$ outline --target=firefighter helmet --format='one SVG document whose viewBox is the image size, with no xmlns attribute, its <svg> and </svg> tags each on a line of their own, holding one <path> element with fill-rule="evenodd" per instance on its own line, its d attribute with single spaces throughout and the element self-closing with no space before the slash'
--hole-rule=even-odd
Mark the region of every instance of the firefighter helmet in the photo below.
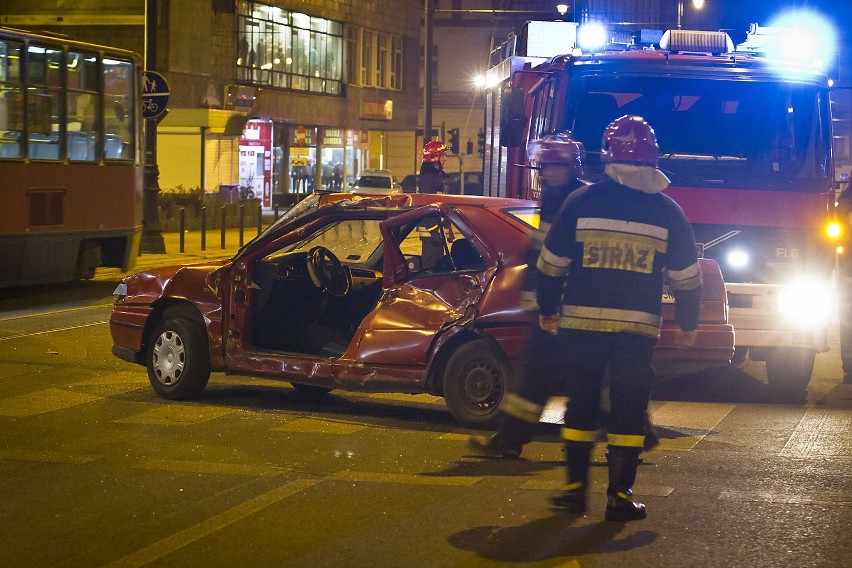
<svg viewBox="0 0 852 568">
<path fill-rule="evenodd" d="M 659 148 L 654 130 L 642 117 L 633 115 L 625 115 L 611 122 L 606 128 L 603 135 L 601 146 L 601 161 L 605 163 L 627 163 L 645 165 L 657 167 L 659 159 Z"/>
<path fill-rule="evenodd" d="M 584 174 L 582 164 L 585 158 L 585 149 L 582 143 L 574 139 L 569 131 L 546 134 L 539 139 L 528 143 L 527 151 L 531 162 L 534 166 L 540 166 L 545 163 L 559 163 L 571 167 L 573 177 L 578 178 Z"/>
<path fill-rule="evenodd" d="M 423 149 L 423 162 L 439 162 L 444 152 L 446 152 L 449 148 L 441 142 L 436 140 L 426 143 Z"/>
</svg>

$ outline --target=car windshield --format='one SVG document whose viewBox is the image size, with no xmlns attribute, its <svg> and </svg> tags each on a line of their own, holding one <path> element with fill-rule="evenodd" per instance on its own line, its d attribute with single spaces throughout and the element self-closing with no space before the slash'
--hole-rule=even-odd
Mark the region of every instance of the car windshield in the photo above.
<svg viewBox="0 0 852 568">
<path fill-rule="evenodd" d="M 339 259 L 345 263 L 364 263 L 374 255 L 382 244 L 382 236 L 379 226 L 381 219 L 347 219 L 325 225 L 317 231 L 281 250 L 286 253 L 307 251 L 316 246 L 322 246 L 328 249 Z"/>
<path fill-rule="evenodd" d="M 391 188 L 391 178 L 386 176 L 365 175 L 358 178 L 357 185 L 360 187 Z"/>
<path fill-rule="evenodd" d="M 816 85 L 778 81 L 736 81 L 700 78 L 644 76 L 624 77 L 578 75 L 571 83 L 566 125 L 586 147 L 588 168 L 595 173 L 600 171 L 599 151 L 604 127 L 614 119 L 627 114 L 643 116 L 655 130 L 661 153 L 660 167 L 677 185 L 696 186 L 716 185 L 740 188 L 766 188 L 768 184 L 781 189 L 822 190 L 828 171 L 830 144 L 826 92 Z"/>
</svg>

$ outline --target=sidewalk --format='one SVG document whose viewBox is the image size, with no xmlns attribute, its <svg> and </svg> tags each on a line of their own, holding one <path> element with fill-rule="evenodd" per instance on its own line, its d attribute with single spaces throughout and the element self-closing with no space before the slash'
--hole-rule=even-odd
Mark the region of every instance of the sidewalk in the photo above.
<svg viewBox="0 0 852 568">
<path fill-rule="evenodd" d="M 188 231 L 184 233 L 184 252 L 180 252 L 180 234 L 176 232 L 166 232 L 162 233 L 166 250 L 166 254 L 140 254 L 134 267 L 127 274 L 116 268 L 100 268 L 96 270 L 95 281 L 117 281 L 126 275 L 151 269 L 165 266 L 189 264 L 227 259 L 232 257 L 239 250 L 239 229 L 230 229 L 225 231 L 225 248 L 221 248 L 221 230 L 208 230 L 206 236 L 206 243 L 205 250 L 201 250 L 201 233 L 197 231 Z M 257 235 L 256 227 L 244 229 L 243 236 L 244 245 Z"/>
</svg>

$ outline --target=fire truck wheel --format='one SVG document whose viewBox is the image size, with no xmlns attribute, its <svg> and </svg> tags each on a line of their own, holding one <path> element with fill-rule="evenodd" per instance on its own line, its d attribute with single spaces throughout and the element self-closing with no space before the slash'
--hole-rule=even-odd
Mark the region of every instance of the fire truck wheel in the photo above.
<svg viewBox="0 0 852 568">
<path fill-rule="evenodd" d="M 146 361 L 150 383 L 157 394 L 166 399 L 183 400 L 194 398 L 200 395 L 208 382 L 211 372 L 207 336 L 203 326 L 194 320 L 181 317 L 171 317 L 167 311 L 164 318 L 155 328 L 149 342 Z"/>
<path fill-rule="evenodd" d="M 780 402 L 800 403 L 805 401 L 807 394 L 806 388 L 812 375 L 815 359 L 815 351 L 807 349 L 795 348 L 776 348 L 767 353 L 766 362 L 767 377 L 774 399 Z"/>
<path fill-rule="evenodd" d="M 482 339 L 477 339 L 463 344 L 454 351 L 447 362 L 443 376 L 443 393 L 447 407 L 455 420 L 463 425 L 478 428 L 495 428 L 499 405 L 512 380 L 511 366 L 501 351 L 489 341 Z"/>
</svg>

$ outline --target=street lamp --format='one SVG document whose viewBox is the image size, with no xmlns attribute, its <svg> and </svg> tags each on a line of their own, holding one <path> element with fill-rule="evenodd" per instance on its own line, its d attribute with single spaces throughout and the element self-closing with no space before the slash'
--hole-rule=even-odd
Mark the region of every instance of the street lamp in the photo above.
<svg viewBox="0 0 852 568">
<path fill-rule="evenodd" d="M 568 9 L 568 5 L 563 3 L 561 3 L 556 5 L 556 8 L 558 12 L 561 16 L 563 16 L 567 13 Z"/>
<path fill-rule="evenodd" d="M 681 30 L 682 24 L 682 20 L 684 12 L 684 4 L 683 0 L 679 0 L 678 4 L 677 23 L 677 28 Z M 699 10 L 703 9 L 705 3 L 704 0 L 692 0 L 692 5 L 694 9 Z"/>
</svg>

